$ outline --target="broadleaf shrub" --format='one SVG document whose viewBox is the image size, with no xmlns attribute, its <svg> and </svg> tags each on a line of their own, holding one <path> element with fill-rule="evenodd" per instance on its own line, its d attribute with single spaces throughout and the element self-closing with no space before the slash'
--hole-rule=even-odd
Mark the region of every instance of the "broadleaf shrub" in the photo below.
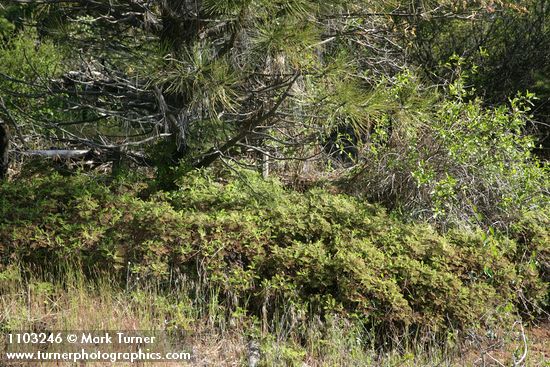
<svg viewBox="0 0 550 367">
<path fill-rule="evenodd" d="M 537 160 L 532 154 L 534 147 L 534 138 L 525 134 L 530 118 L 529 112 L 533 96 L 529 93 L 519 95 L 511 100 L 508 106 L 486 107 L 480 98 L 474 98 L 472 91 L 466 88 L 466 76 L 460 77 L 445 89 L 446 98 L 434 99 L 433 93 L 424 92 L 413 74 L 407 73 L 400 76 L 389 88 L 401 103 L 400 108 L 392 110 L 379 120 L 364 147 L 361 162 L 353 173 L 353 178 L 349 185 L 353 193 L 361 195 L 369 200 L 379 202 L 392 209 L 397 209 L 411 218 L 428 220 L 442 228 L 448 228 L 459 225 L 469 225 L 507 229 L 527 211 L 548 210 L 550 187 L 548 167 Z M 417 99 L 422 99 L 423 94 L 433 105 L 420 108 Z"/>
</svg>

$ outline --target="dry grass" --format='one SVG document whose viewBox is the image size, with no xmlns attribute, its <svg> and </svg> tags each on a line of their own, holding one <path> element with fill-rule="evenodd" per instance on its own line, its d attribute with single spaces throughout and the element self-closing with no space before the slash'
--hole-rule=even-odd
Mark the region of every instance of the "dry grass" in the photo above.
<svg viewBox="0 0 550 367">
<path fill-rule="evenodd" d="M 111 281 L 92 282 L 70 273 L 62 285 L 36 277 L 25 280 L 13 269 L 0 273 L 0 325 L 3 330 L 164 330 L 168 328 L 182 327 L 186 330 L 185 345 L 192 349 L 193 362 L 175 363 L 164 362 L 133 364 L 120 362 L 112 365 L 173 366 L 191 365 L 196 366 L 248 366 L 250 335 L 256 339 L 262 356 L 258 366 L 298 366 L 302 367 L 347 366 L 512 366 L 524 350 L 522 335 L 518 326 L 491 338 L 471 338 L 460 343 L 462 348 L 427 347 L 430 343 L 399 348 L 389 352 L 382 352 L 371 344 L 367 334 L 351 322 L 339 319 L 310 322 L 302 333 L 302 338 L 275 324 L 271 327 L 269 332 L 262 335 L 261 328 L 241 317 L 220 321 L 227 318 L 218 307 L 206 304 L 202 305 L 183 298 L 176 299 L 177 307 L 170 303 L 170 298 L 151 288 L 127 291 L 114 288 Z M 525 334 L 528 345 L 528 350 L 522 366 L 550 366 L 550 322 L 527 329 Z M 106 366 L 110 363 L 90 363 L 85 366 Z M 70 363 L 57 363 L 56 366 L 75 366 Z M 52 362 L 35 365 L 53 366 Z"/>
</svg>

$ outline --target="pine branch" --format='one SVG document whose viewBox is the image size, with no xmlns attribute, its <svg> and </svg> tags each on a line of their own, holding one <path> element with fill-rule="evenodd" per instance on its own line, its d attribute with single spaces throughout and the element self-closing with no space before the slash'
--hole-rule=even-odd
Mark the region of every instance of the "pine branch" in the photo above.
<svg viewBox="0 0 550 367">
<path fill-rule="evenodd" d="M 257 118 L 247 121 L 239 133 L 228 141 L 222 146 L 219 148 L 213 148 L 210 152 L 205 154 L 194 166 L 196 168 L 204 168 L 210 165 L 229 150 L 246 137 L 253 133 L 253 130 L 262 123 L 275 115 L 278 109 L 290 94 L 290 90 L 300 75 L 298 72 L 287 82 L 287 88 L 283 94 L 279 98 L 272 108 Z"/>
</svg>

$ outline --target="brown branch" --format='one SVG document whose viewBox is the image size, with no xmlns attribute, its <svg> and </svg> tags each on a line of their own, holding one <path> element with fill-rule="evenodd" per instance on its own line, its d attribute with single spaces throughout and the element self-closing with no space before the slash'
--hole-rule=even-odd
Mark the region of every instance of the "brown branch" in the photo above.
<svg viewBox="0 0 550 367">
<path fill-rule="evenodd" d="M 23 147 L 26 145 L 25 140 L 21 131 L 20 127 L 17 123 L 13 116 L 11 114 L 5 103 L 4 99 L 0 95 L 0 109 L 4 117 L 7 121 L 7 122 L 11 124 L 15 130 L 20 141 Z"/>
<path fill-rule="evenodd" d="M 257 118 L 251 119 L 245 123 L 238 134 L 232 138 L 219 148 L 214 148 L 209 152 L 202 156 L 193 166 L 196 168 L 204 168 L 210 165 L 221 156 L 247 136 L 253 133 L 253 130 L 262 123 L 275 115 L 278 109 L 290 94 L 290 90 L 300 75 L 300 73 L 296 73 L 287 83 L 288 85 L 286 90 L 279 98 L 273 107 L 268 111 Z"/>
</svg>

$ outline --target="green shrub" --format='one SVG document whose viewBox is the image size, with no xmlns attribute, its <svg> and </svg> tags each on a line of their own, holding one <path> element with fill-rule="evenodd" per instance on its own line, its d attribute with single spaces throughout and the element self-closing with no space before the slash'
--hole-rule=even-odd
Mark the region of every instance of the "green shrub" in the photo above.
<svg viewBox="0 0 550 367">
<path fill-rule="evenodd" d="M 445 90 L 449 97 L 433 101 L 431 106 L 419 107 L 418 99 L 434 100 L 433 95 L 424 92 L 413 74 L 401 74 L 390 88 L 397 100 L 401 101 L 401 107 L 387 113 L 385 117 L 379 120 L 365 147 L 361 162 L 355 171 L 350 185 L 353 191 L 373 201 L 384 203 L 388 207 L 398 209 L 407 216 L 428 220 L 443 228 L 464 224 L 507 229 L 528 210 L 539 210 L 549 207 L 548 195 L 550 188 L 548 167 L 541 164 L 531 153 L 534 147 L 533 138 L 524 134 L 528 122 L 532 96 L 528 93 L 510 100 L 509 106 L 484 107 L 482 99 L 474 98 L 472 91 L 465 89 L 466 77 L 460 77 Z"/>
<path fill-rule="evenodd" d="M 514 254 L 513 261 L 518 264 L 518 270 L 521 282 L 519 289 L 518 297 L 521 299 L 524 310 L 531 314 L 539 315 L 545 313 L 541 307 L 550 306 L 550 295 L 548 292 L 548 284 L 550 284 L 550 216 L 548 211 L 531 211 L 522 216 L 512 227 L 510 233 L 511 238 L 514 238 L 517 244 L 517 249 Z M 534 299 L 542 300 L 539 302 L 533 302 Z"/>
<path fill-rule="evenodd" d="M 300 315 L 339 313 L 362 320 L 370 325 L 397 332 L 409 329 L 442 331 L 450 327 L 459 329 L 490 326 L 499 319 L 505 319 L 519 309 L 529 312 L 545 307 L 547 288 L 535 264 L 548 260 L 544 241 L 548 236 L 545 228 L 518 224 L 517 241 L 479 231 L 454 230 L 443 236 L 426 224 L 405 224 L 390 216 L 382 209 L 349 196 L 333 194 L 317 189 L 302 194 L 285 190 L 276 182 L 263 181 L 255 175 L 242 172 L 247 181 L 230 178 L 223 183 L 213 180 L 208 174 L 195 172 L 182 178 L 177 191 L 157 194 L 147 201 L 136 198 L 135 193 L 122 187 L 110 187 L 85 176 L 61 177 L 56 175 L 0 185 L 0 255 L 4 266 L 15 262 L 42 266 L 63 261 L 78 262 L 93 273 L 102 271 L 118 275 L 122 281 L 130 274 L 163 282 L 178 272 L 223 295 L 222 304 L 230 312 L 238 307 L 260 317 L 272 317 L 289 305 Z M 530 250 L 528 259 L 521 254 Z"/>
</svg>

